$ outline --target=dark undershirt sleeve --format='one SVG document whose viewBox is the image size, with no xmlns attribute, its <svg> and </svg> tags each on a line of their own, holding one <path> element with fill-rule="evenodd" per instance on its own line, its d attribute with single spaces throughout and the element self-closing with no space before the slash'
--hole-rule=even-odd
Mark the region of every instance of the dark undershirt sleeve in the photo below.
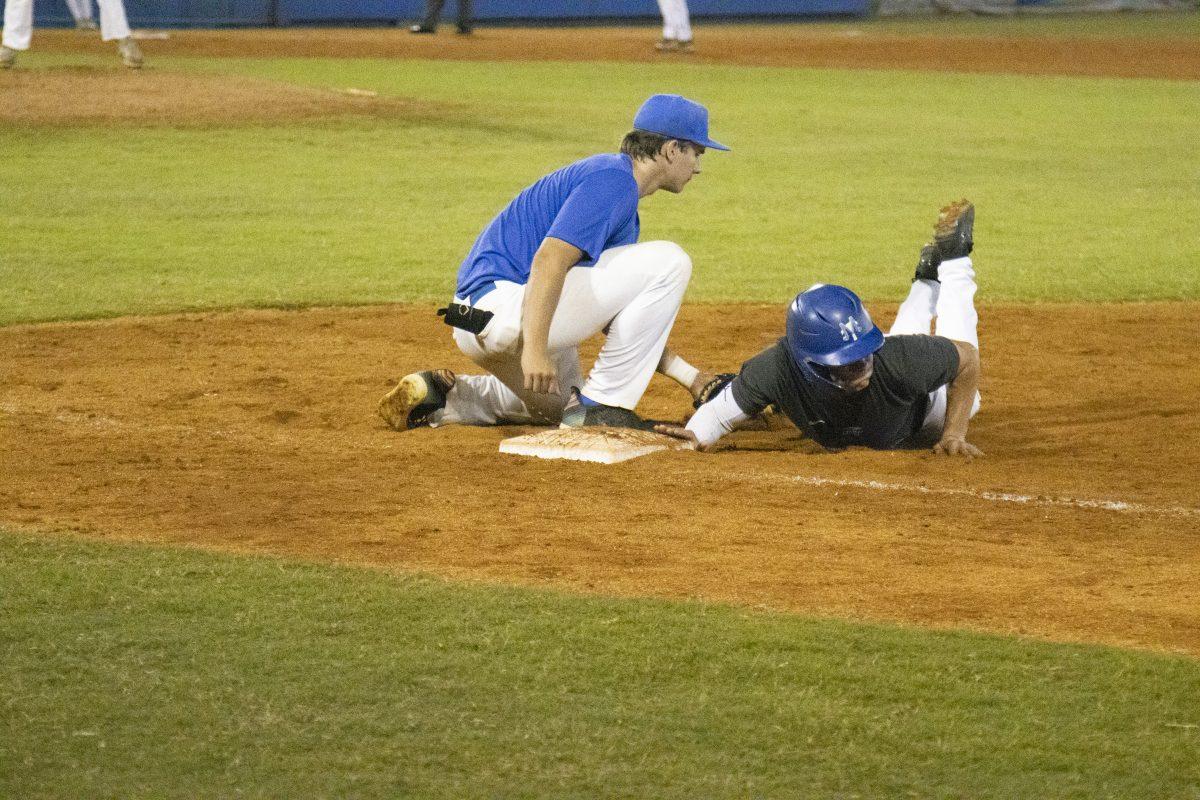
<svg viewBox="0 0 1200 800">
<path fill-rule="evenodd" d="M 779 346 L 775 345 L 765 350 L 743 364 L 741 372 L 732 384 L 732 393 L 735 401 L 742 411 L 750 415 L 757 414 L 777 400 L 784 377 L 781 373 L 779 361 Z"/>
</svg>

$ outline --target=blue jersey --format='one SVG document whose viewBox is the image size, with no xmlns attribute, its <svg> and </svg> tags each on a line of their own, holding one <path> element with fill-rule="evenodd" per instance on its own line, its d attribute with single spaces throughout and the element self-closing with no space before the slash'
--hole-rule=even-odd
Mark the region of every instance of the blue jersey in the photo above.
<svg viewBox="0 0 1200 800">
<path fill-rule="evenodd" d="M 584 253 L 578 265 L 591 266 L 605 249 L 637 242 L 641 230 L 637 210 L 639 195 L 630 157 L 622 154 L 602 154 L 586 158 L 547 175 L 524 190 L 501 211 L 481 233 L 459 268 L 456 295 L 465 299 L 500 279 L 522 284 L 528 281 L 535 252 L 546 237 L 554 237 L 575 246 Z"/>
</svg>

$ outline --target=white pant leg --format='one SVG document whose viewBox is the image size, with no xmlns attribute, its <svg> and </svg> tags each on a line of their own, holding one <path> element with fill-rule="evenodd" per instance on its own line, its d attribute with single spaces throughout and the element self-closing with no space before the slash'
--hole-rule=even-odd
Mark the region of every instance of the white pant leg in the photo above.
<svg viewBox="0 0 1200 800">
<path fill-rule="evenodd" d="M 592 267 L 575 267 L 568 271 L 549 332 L 548 347 L 556 367 L 560 392 L 558 396 L 526 392 L 520 364 L 521 315 L 525 286 L 501 281 L 495 289 L 480 299 L 475 307 L 492 312 L 494 317 L 479 337 L 456 329 L 453 336 L 461 351 L 492 374 L 495 380 L 464 375 L 465 391 L 451 393 L 444 416 L 432 420 L 440 423 L 492 424 L 498 419 L 554 423 L 560 421 L 562 409 L 574 386 L 597 403 L 635 409 L 656 369 L 691 275 L 691 260 L 680 246 L 670 242 L 659 241 L 623 246 L 605 251 Z M 606 340 L 586 381 L 582 380 L 576 348 L 584 341 L 607 328 Z"/>
<path fill-rule="evenodd" d="M 606 339 L 582 389 L 583 394 L 595 402 L 633 410 L 640 400 L 656 370 L 691 276 L 692 261 L 684 250 L 672 242 L 656 241 L 617 248 L 604 252 L 594 267 L 572 269 L 568 275 L 551 331 L 551 349 L 576 345 L 600 330 L 606 330 Z"/>
<path fill-rule="evenodd" d="M 977 288 L 974 278 L 973 266 L 969 256 L 942 262 L 939 268 L 940 289 L 936 299 L 936 335 L 979 346 L 977 326 L 978 316 L 973 301 Z M 930 394 L 930 405 L 922 427 L 923 433 L 939 435 L 944 425 L 948 386 L 944 386 Z M 981 396 L 977 391 L 969 416 L 974 417 L 981 406 Z"/>
<path fill-rule="evenodd" d="M 501 280 L 495 288 L 476 303 L 476 308 L 493 313 L 493 319 L 479 336 L 456 328 L 452 335 L 460 350 L 491 375 L 461 375 L 448 396 L 444 411 L 434 413 L 430 419 L 433 426 L 449 424 L 490 425 L 506 422 L 532 424 L 556 424 L 561 421 L 562 409 L 569 397 L 571 387 L 583 384 L 576 347 L 566 347 L 551 351 L 560 383 L 560 395 L 546 395 L 526 391 L 520 361 L 521 318 L 525 286 Z"/>
<path fill-rule="evenodd" d="M 68 8 L 74 20 L 79 21 L 93 19 L 91 0 L 66 0 Z"/>
<path fill-rule="evenodd" d="M 935 335 L 969 343 L 978 348 L 979 344 L 977 331 L 978 317 L 973 301 L 977 289 L 972 263 L 968 256 L 943 262 L 939 268 L 940 289 L 936 304 Z"/>
<path fill-rule="evenodd" d="M 31 41 L 33 25 L 33 0 L 6 0 L 2 44 L 14 50 L 23 51 L 28 49 Z"/>
<path fill-rule="evenodd" d="M 103 41 L 121 40 L 130 36 L 131 32 L 127 18 L 123 0 L 98 0 L 100 15 L 100 21 L 101 37 Z"/>
<path fill-rule="evenodd" d="M 681 41 L 691 41 L 693 37 L 691 28 L 689 11 L 685 0 L 657 0 L 664 21 L 663 34 L 663 39 L 673 39 Z"/>
<path fill-rule="evenodd" d="M 451 424 L 492 425 L 504 423 L 527 424 L 556 424 L 562 420 L 562 409 L 570 394 L 549 395 L 532 393 L 525 389 L 519 353 L 490 354 L 480 347 L 476 336 L 464 331 L 455 330 L 454 337 L 461 350 L 491 375 L 461 375 L 448 395 L 445 408 L 430 417 L 432 427 Z M 573 349 L 552 353 L 561 386 L 569 393 L 570 387 L 581 383 L 578 353 Z"/>
<path fill-rule="evenodd" d="M 929 334 L 931 324 L 936 313 L 940 285 L 936 281 L 914 280 L 907 297 L 898 310 L 894 323 L 888 331 L 888 335 Z"/>
</svg>

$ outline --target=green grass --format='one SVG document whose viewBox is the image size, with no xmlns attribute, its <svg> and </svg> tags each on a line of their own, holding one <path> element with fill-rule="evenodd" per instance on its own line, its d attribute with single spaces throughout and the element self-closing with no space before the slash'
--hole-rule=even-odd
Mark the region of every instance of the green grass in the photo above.
<svg viewBox="0 0 1200 800">
<path fill-rule="evenodd" d="M 882 18 L 850 22 L 813 22 L 814 26 L 835 29 L 852 29 L 921 36 L 939 35 L 1026 38 L 1057 37 L 1083 38 L 1150 39 L 1193 39 L 1200 34 L 1200 15 L 1193 6 L 1192 11 L 1167 13 L 1144 13 L 1054 14 L 1048 15 L 1030 14 L 1007 17 L 960 14 Z"/>
<path fill-rule="evenodd" d="M 1200 796 L 1199 662 L 1109 649 L 802 619 L 703 604 L 582 598 L 255 558 L 0 533 L 0 797 L 318 797 L 659 797 L 1192 798 Z"/>
<path fill-rule="evenodd" d="M 341 796 L 366 797 L 1200 797 L 1200 666 L 1197 661 L 1104 649 L 798 619 L 707 605 L 589 599 L 284 562 L 0 534 L 0 797 Z M 358 87 L 447 105 L 446 120 L 343 120 L 289 126 L 0 128 L 0 323 L 222 307 L 445 300 L 459 258 L 487 219 L 531 179 L 572 159 L 615 146 L 639 100 L 653 91 L 684 91 L 712 106 L 714 133 L 736 152 L 705 156 L 705 174 L 680 197 L 655 196 L 642 205 L 644 237 L 680 240 L 697 262 L 690 300 L 783 300 L 815 279 L 846 281 L 870 298 L 898 298 L 938 203 L 963 193 L 977 199 L 981 296 L 988 300 L 1110 300 L 1200 297 L 1200 162 L 1194 144 L 1200 89 L 1192 82 L 603 64 L 478 64 L 373 60 L 154 60 L 154 68 L 222 71 L 319 86 Z M 1073 21 L 929 21 L 948 34 L 1038 35 L 1073 24 L 1086 35 L 1113 35 L 1124 20 L 1130 36 L 1196 35 L 1196 15 Z M 32 52 L 21 60 L 27 69 L 89 60 Z M 909 21 L 870 23 L 903 33 Z"/>
<path fill-rule="evenodd" d="M 714 130 L 735 152 L 705 156 L 704 173 L 681 197 L 657 195 L 642 203 L 643 237 L 679 240 L 696 260 L 690 301 L 782 301 L 817 279 L 848 283 L 872 300 L 899 298 L 938 204 L 961 194 L 977 200 L 982 297 L 991 300 L 1193 299 L 1200 295 L 1200 201 L 1195 119 L 1200 118 L 1200 84 L 1189 82 L 717 67 L 592 64 L 504 64 L 322 59 L 162 61 L 157 67 L 228 71 L 317 86 L 356 87 L 448 104 L 458 110 L 445 121 L 335 121 L 319 124 L 198 129 L 90 128 L 0 129 L 0 241 L 0 322 L 164 312 L 181 308 L 439 301 L 449 295 L 458 261 L 485 222 L 530 180 L 573 159 L 615 147 L 639 101 L 654 91 L 683 91 L 711 106 Z M 67 59 L 34 52 L 24 61 L 31 69 Z"/>
</svg>

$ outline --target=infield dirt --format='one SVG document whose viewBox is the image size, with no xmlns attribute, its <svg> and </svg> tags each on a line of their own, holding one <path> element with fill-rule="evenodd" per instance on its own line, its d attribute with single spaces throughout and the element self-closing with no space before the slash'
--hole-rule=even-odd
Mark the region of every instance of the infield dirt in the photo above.
<svg viewBox="0 0 1200 800">
<path fill-rule="evenodd" d="M 406 307 L 229 313 L 0 327 L 0 525 L 427 571 L 453 577 L 636 596 L 695 597 L 806 613 L 978 629 L 1200 654 L 1200 486 L 1199 370 L 1186 347 L 1146 354 L 1142 341 L 1190 342 L 1200 327 L 1200 303 L 1173 304 L 985 306 L 982 311 L 984 405 L 971 433 L 988 457 L 970 463 L 908 452 L 821 452 L 792 430 L 737 434 L 722 452 L 660 454 L 612 467 L 500 456 L 499 440 L 529 430 L 451 428 L 394 434 L 373 413 L 378 398 L 407 371 L 440 366 L 470 371 L 430 308 Z M 223 76 L 179 75 L 153 68 L 155 55 L 255 55 L 653 60 L 650 29 L 481 31 L 476 37 L 410 37 L 397 30 L 184 32 L 147 46 L 151 68 L 131 77 L 117 67 L 23 70 L 0 75 L 0 122 L 15 124 L 228 124 L 356 114 L 440 115 L 445 109 Z M 1200 78 L 1200 45 L 1193 41 L 1009 40 L 822 35 L 796 28 L 784 38 L 750 27 L 706 32 L 697 62 Z M 779 335 L 782 309 L 774 306 L 686 306 L 674 338 L 685 354 L 706 367 L 731 369 Z M 689 407 L 682 391 L 656 378 L 642 411 L 677 418 Z M 110 53 L 93 37 L 39 30 L 36 49 Z"/>
<path fill-rule="evenodd" d="M 168 40 L 145 43 L 149 65 L 155 56 L 379 58 L 413 58 L 496 61 L 565 61 L 674 62 L 755 66 L 933 70 L 940 71 L 1192 79 L 1200 78 L 1200 43 L 1182 32 L 1178 38 L 1131 39 L 949 35 L 932 25 L 929 35 L 905 35 L 866 24 L 860 27 L 813 25 L 705 25 L 699 31 L 696 51 L 682 55 L 664 55 L 652 49 L 657 33 L 652 27 L 546 28 L 482 28 L 470 37 L 455 36 L 448 27 L 438 36 L 412 36 L 402 29 L 292 29 L 224 31 L 177 31 Z M 36 33 L 34 47 L 51 51 L 109 53 L 111 48 L 93 36 L 81 36 L 73 31 L 49 30 Z"/>
<path fill-rule="evenodd" d="M 1200 392 L 1200 371 L 1185 350 L 1144 359 L 1139 336 L 1185 342 L 1200 326 L 1200 304 L 983 307 L 984 404 L 971 435 L 988 456 L 970 463 L 919 452 L 821 452 L 792 429 L 734 435 L 723 452 L 660 454 L 617 466 L 542 461 L 498 454 L 500 440 L 532 429 L 447 427 L 394 433 L 375 416 L 375 402 L 405 371 L 440 366 L 471 372 L 431 309 L 406 307 L 228 313 L 0 328 L 0 412 L 5 438 L 0 524 L 17 527 L 429 571 L 447 576 L 626 595 L 700 598 L 817 614 L 980 629 L 1200 654 L 1200 619 L 1195 600 L 1200 580 L 1200 423 L 1192 404 Z M 672 340 L 705 367 L 732 368 L 778 336 L 782 310 L 773 306 L 686 306 Z M 657 377 L 642 407 L 650 415 L 679 418 L 689 407 L 684 391 Z"/>
</svg>

